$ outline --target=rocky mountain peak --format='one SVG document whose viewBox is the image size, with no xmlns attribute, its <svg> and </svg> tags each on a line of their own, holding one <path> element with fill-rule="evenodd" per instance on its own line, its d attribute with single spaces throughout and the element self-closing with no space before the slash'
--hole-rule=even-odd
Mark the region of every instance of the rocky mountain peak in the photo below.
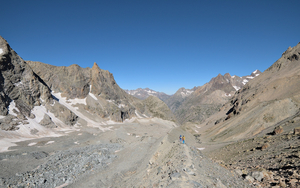
<svg viewBox="0 0 300 188">
<path fill-rule="evenodd" d="M 299 60 L 300 54 L 300 41 L 296 46 L 292 48 L 290 47 L 283 53 L 281 58 L 276 61 L 273 65 L 269 67 L 266 71 L 272 71 L 270 72 L 278 71 L 282 69 L 285 69 L 287 67 L 292 66 L 294 65 L 290 65 L 291 63 Z"/>
<path fill-rule="evenodd" d="M 100 70 L 100 69 L 96 62 L 94 62 L 92 69 L 93 70 Z"/>
<path fill-rule="evenodd" d="M 232 77 L 229 73 L 226 73 L 224 76 L 224 78 L 229 79 Z"/>
<path fill-rule="evenodd" d="M 4 38 L 0 37 L 0 46 L 1 50 L 0 59 L 0 74 L 1 72 L 0 81 L 0 102 L 1 100 L 0 109 L 0 113 L 3 115 L 7 115 L 8 111 L 8 106 L 12 101 L 15 103 L 16 107 L 22 115 L 29 116 L 31 115 L 31 109 L 35 106 L 40 106 L 41 100 L 48 101 L 52 99 L 51 94 L 49 89 L 24 61 L 14 50 L 12 50 L 7 42 Z"/>
<path fill-rule="evenodd" d="M 252 75 L 250 76 L 254 77 L 259 76 L 262 72 L 258 70 L 256 70 L 250 74 Z"/>
</svg>

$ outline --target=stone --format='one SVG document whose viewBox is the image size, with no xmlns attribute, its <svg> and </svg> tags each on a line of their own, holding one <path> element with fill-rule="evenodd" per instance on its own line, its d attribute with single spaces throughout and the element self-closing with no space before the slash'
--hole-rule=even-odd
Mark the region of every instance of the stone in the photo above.
<svg viewBox="0 0 300 188">
<path fill-rule="evenodd" d="M 300 127 L 298 127 L 294 129 L 294 134 L 297 135 L 295 134 L 300 134 Z"/>
<path fill-rule="evenodd" d="M 297 179 L 292 179 L 288 182 L 293 186 L 295 186 L 298 181 Z"/>
<path fill-rule="evenodd" d="M 172 173 L 170 176 L 171 181 L 172 180 L 176 180 L 181 178 L 181 174 L 179 173 Z"/>
<path fill-rule="evenodd" d="M 255 171 L 251 173 L 251 176 L 258 181 L 262 181 L 262 180 L 264 176 L 262 172 L 258 171 Z"/>
<path fill-rule="evenodd" d="M 243 173 L 240 169 L 236 169 L 235 172 L 240 176 L 244 175 L 243 174 Z"/>
<path fill-rule="evenodd" d="M 248 175 L 244 178 L 247 180 L 251 183 L 255 182 L 254 181 L 254 178 Z"/>
<path fill-rule="evenodd" d="M 261 150 L 268 149 L 266 148 L 270 147 L 270 144 L 266 143 L 262 145 Z"/>
<path fill-rule="evenodd" d="M 56 128 L 57 127 L 53 121 L 52 120 L 50 116 L 46 114 L 44 114 L 44 117 L 39 123 L 44 126 L 48 128 Z"/>
<path fill-rule="evenodd" d="M 276 135 L 280 134 L 284 131 L 283 130 L 282 126 L 278 126 L 274 128 L 273 134 Z"/>
<path fill-rule="evenodd" d="M 280 181 L 282 182 L 279 182 L 280 187 L 284 187 L 283 188 L 287 187 L 286 183 L 284 181 Z"/>
</svg>

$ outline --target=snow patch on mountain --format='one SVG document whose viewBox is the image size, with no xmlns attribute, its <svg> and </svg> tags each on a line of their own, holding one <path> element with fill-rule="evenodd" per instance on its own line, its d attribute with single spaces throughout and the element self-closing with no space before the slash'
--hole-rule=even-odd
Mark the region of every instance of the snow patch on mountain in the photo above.
<svg viewBox="0 0 300 188">
<path fill-rule="evenodd" d="M 236 86 L 233 86 L 236 91 L 237 91 L 241 88 L 240 87 Z"/>
<path fill-rule="evenodd" d="M 1 47 L 0 50 L 0 56 L 3 52 L 3 49 Z"/>
<path fill-rule="evenodd" d="M 158 92 L 151 90 L 146 90 L 149 94 L 156 93 Z"/>
<path fill-rule="evenodd" d="M 138 91 L 129 91 L 127 92 L 131 95 L 135 95 Z"/>
<path fill-rule="evenodd" d="M 63 97 L 62 98 L 61 93 L 56 93 L 52 92 L 52 94 L 55 98 L 59 99 L 59 103 L 61 101 L 65 101 L 63 102 L 70 104 L 69 106 L 78 104 L 82 104 L 87 105 L 86 100 L 86 98 L 82 99 L 74 98 L 76 99 L 67 99 L 67 97 Z"/>
<path fill-rule="evenodd" d="M 14 111 L 14 110 L 18 112 L 20 111 L 16 108 L 15 103 L 14 101 L 11 101 L 9 107 L 8 106 L 9 114 L 10 114 L 14 116 L 18 116 L 17 115 Z"/>
<path fill-rule="evenodd" d="M 137 110 L 135 110 L 135 113 L 138 118 L 144 118 L 142 116 L 138 114 Z"/>
<path fill-rule="evenodd" d="M 21 87 L 19 86 L 23 85 L 22 81 L 21 81 L 17 83 L 15 83 L 13 84 L 17 87 Z"/>
<path fill-rule="evenodd" d="M 98 100 L 96 96 L 92 93 L 89 93 L 89 94 L 93 99 Z"/>
<path fill-rule="evenodd" d="M 82 99 L 79 99 L 66 100 L 66 98 L 61 97 L 61 93 L 53 93 L 52 91 L 52 95 L 54 95 L 58 100 L 59 98 L 59 103 L 63 105 L 73 112 L 74 113 L 79 117 L 87 122 L 87 126 L 93 127 L 97 127 L 98 128 L 102 131 L 104 132 L 110 130 L 111 130 L 112 127 L 101 127 L 104 125 L 112 124 L 112 122 L 105 122 L 104 120 L 101 122 L 98 121 L 96 122 L 90 119 L 80 112 L 79 113 L 78 108 L 73 106 L 73 104 L 78 104 L 78 100 L 80 101 Z M 84 100 L 85 105 L 86 104 L 85 100 L 86 98 Z"/>
<path fill-rule="evenodd" d="M 124 107 L 126 106 L 123 104 L 119 104 L 118 106 L 119 108 Z"/>
<path fill-rule="evenodd" d="M 245 85 L 248 81 L 249 80 L 244 79 L 242 83 Z"/>
<path fill-rule="evenodd" d="M 181 90 L 181 95 L 182 97 L 186 97 L 193 93 L 195 91 L 189 90 L 183 90 L 182 92 Z"/>
</svg>

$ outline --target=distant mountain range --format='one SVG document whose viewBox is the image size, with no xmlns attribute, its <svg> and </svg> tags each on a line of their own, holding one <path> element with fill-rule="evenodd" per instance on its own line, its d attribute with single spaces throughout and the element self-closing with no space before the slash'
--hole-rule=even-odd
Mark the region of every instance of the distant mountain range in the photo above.
<svg viewBox="0 0 300 188">
<path fill-rule="evenodd" d="M 139 88 L 136 90 L 124 90 L 129 94 L 143 100 L 151 96 L 155 96 L 159 98 L 165 102 L 181 123 L 190 121 L 197 122 L 201 121 L 217 111 L 229 98 L 233 96 L 235 92 L 244 86 L 248 82 L 256 77 L 262 73 L 258 70 L 256 70 L 250 74 L 252 75 L 242 76 L 243 77 L 235 76 L 231 76 L 228 72 L 223 77 L 220 73 L 217 77 L 211 79 L 209 82 L 202 86 L 195 87 L 191 89 L 180 88 L 174 95 L 168 95 L 162 92 L 155 91 L 151 89 L 147 88 L 143 89 Z"/>
<path fill-rule="evenodd" d="M 151 89 L 147 88 L 143 89 L 141 88 L 139 88 L 135 90 L 129 90 L 125 89 L 126 92 L 131 95 L 142 100 L 143 100 L 149 97 L 150 96 L 155 96 L 162 100 L 163 101 L 167 100 L 170 96 L 171 95 L 168 95 L 162 92 L 155 91 Z"/>
</svg>

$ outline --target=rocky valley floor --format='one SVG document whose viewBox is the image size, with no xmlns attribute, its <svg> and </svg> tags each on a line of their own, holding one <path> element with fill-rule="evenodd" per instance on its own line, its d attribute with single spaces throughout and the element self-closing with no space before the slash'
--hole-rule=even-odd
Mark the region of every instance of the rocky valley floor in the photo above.
<svg viewBox="0 0 300 188">
<path fill-rule="evenodd" d="M 81 129 L 60 137 L 50 137 L 24 141 L 16 143 L 18 145 L 9 148 L 9 151 L 0 153 L 0 187 L 108 187 L 251 187 L 248 181 L 234 171 L 225 168 L 205 157 L 197 147 L 193 136 L 179 128 L 174 126 L 174 123 L 154 118 L 152 119 L 141 119 L 137 121 L 129 123 L 113 125 L 111 131 L 103 132 L 99 129 L 82 127 Z M 183 144 L 179 142 L 178 137 L 181 134 L 185 134 L 187 143 Z"/>
</svg>

